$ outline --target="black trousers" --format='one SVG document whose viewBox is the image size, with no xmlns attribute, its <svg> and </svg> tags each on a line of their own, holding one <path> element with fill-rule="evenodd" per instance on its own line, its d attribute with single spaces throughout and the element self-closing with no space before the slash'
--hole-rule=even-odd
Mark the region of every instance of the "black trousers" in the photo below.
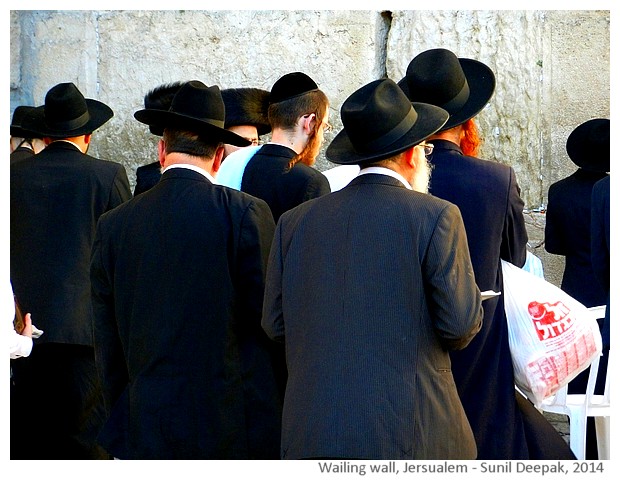
<svg viewBox="0 0 620 480">
<path fill-rule="evenodd" d="M 109 455 L 96 443 L 96 438 L 103 424 L 104 418 L 103 400 L 95 366 L 94 349 L 88 346 L 52 343 L 35 345 L 30 356 L 11 361 L 10 436 L 10 454 L 12 459 L 110 459 Z"/>
</svg>

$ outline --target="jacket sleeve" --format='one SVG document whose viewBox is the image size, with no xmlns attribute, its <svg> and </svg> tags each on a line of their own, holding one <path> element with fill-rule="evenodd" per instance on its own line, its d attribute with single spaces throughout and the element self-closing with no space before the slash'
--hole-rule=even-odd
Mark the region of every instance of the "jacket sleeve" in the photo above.
<svg viewBox="0 0 620 480">
<path fill-rule="evenodd" d="M 108 210 L 112 209 L 132 198 L 132 195 L 127 174 L 124 166 L 119 164 L 115 175 L 109 201 Z"/>
<path fill-rule="evenodd" d="M 277 225 L 268 261 L 262 319 L 262 326 L 264 330 L 271 339 L 280 342 L 284 342 L 284 328 L 282 304 L 282 277 L 283 263 L 281 233 L 281 220 Z"/>
<path fill-rule="evenodd" d="M 523 213 L 524 207 L 524 203 L 520 195 L 520 189 L 517 183 L 516 177 L 514 169 L 510 168 L 510 176 L 508 188 L 508 200 L 506 212 L 504 228 L 502 234 L 502 241 L 500 249 L 500 258 L 509 262 L 520 268 L 524 266 L 526 261 L 528 236 Z"/>
<path fill-rule="evenodd" d="M 93 331 L 95 354 L 97 369 L 102 386 L 106 411 L 109 415 L 112 408 L 128 384 L 128 373 L 115 315 L 114 301 L 112 283 L 112 272 L 107 244 L 104 238 L 105 213 L 98 222 L 92 250 L 90 272 L 93 313 Z"/>
<path fill-rule="evenodd" d="M 236 278 L 238 283 L 241 313 L 241 318 L 252 323 L 251 328 L 261 330 L 260 321 L 262 310 L 267 261 L 275 227 L 273 217 L 267 203 L 259 199 L 255 199 L 247 208 L 243 216 L 239 240 Z"/>
<path fill-rule="evenodd" d="M 457 206 L 450 204 L 442 212 L 433 231 L 424 266 L 427 280 L 426 287 L 430 313 L 438 336 L 444 348 L 458 350 L 466 347 L 475 335 L 481 329 L 483 313 L 480 292 L 476 284 L 468 247 L 464 224 Z"/>
<path fill-rule="evenodd" d="M 319 197 L 326 194 L 331 193 L 331 190 L 329 182 L 326 176 L 319 172 L 317 174 L 312 176 L 309 180 L 307 184 L 305 194 L 303 200 L 304 201 Z"/>
</svg>

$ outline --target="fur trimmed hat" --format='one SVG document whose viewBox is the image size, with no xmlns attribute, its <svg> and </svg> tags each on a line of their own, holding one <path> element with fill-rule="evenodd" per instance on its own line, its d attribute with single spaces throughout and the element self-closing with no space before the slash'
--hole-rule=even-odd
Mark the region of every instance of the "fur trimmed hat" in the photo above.
<svg viewBox="0 0 620 480">
<path fill-rule="evenodd" d="M 259 137 L 268 133 L 272 130 L 268 120 L 267 112 L 270 92 L 258 88 L 233 88 L 229 89 L 223 89 L 221 93 L 225 106 L 225 128 L 242 125 L 256 126 Z"/>
</svg>

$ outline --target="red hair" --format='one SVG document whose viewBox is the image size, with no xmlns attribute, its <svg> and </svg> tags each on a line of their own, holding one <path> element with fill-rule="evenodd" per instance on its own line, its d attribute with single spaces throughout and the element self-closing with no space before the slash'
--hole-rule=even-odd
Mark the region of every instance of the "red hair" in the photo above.
<svg viewBox="0 0 620 480">
<path fill-rule="evenodd" d="M 460 143 L 460 147 L 465 155 L 474 157 L 478 156 L 480 146 L 482 142 L 478 132 L 478 128 L 472 118 L 463 123 L 462 126 L 462 131 Z"/>
</svg>

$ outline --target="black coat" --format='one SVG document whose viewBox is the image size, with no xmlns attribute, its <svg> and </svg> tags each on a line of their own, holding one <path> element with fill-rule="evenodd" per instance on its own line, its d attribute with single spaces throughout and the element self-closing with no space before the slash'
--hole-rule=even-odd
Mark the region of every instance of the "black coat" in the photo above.
<svg viewBox="0 0 620 480">
<path fill-rule="evenodd" d="M 590 171 L 579 168 L 573 174 L 549 186 L 545 231 L 545 247 L 546 251 L 553 254 L 565 256 L 565 267 L 560 288 L 587 307 L 603 305 L 607 302 L 606 292 L 602 288 L 593 271 L 591 260 L 591 197 L 594 184 L 608 174 Z"/>
<path fill-rule="evenodd" d="M 134 191 L 134 196 L 144 192 L 151 188 L 158 183 L 161 178 L 161 164 L 157 161 L 138 167 L 136 170 L 136 185 Z"/>
<path fill-rule="evenodd" d="M 502 295 L 483 301 L 484 314 L 482 330 L 465 349 L 451 353 L 454 377 L 462 401 L 476 438 L 479 459 L 501 460 L 516 459 L 548 459 L 571 458 L 570 451 L 559 435 L 530 403 L 516 400 L 512 362 L 508 340 L 508 329 Z M 476 281 L 480 290 L 504 291 L 500 258 L 522 268 L 526 259 L 527 232 L 523 215 L 523 203 L 514 170 L 508 166 L 464 155 L 457 145 L 449 141 L 433 139 L 434 151 L 430 159 L 433 166 L 430 187 L 431 194 L 456 204 L 460 209 L 464 223 Z"/>
<path fill-rule="evenodd" d="M 35 155 L 35 153 L 30 148 L 24 147 L 22 146 L 15 149 L 10 155 L 10 162 L 11 164 L 17 161 L 25 158 L 29 158 Z"/>
<path fill-rule="evenodd" d="M 288 164 L 296 155 L 294 151 L 286 147 L 275 144 L 265 144 L 255 153 L 246 166 L 242 176 L 241 190 L 266 201 L 271 209 L 276 224 L 282 213 L 308 200 L 331 192 L 327 178 L 317 170 L 300 163 L 295 164 L 292 169 L 288 169 Z"/>
<path fill-rule="evenodd" d="M 270 342 L 260 326 L 266 263 L 275 225 L 266 203 L 241 192 L 213 184 L 199 173 L 185 168 L 174 168 L 165 172 L 157 185 L 101 218 L 93 251 L 91 272 L 95 313 L 95 346 L 100 366 L 108 419 L 100 438 L 101 444 L 116 457 L 130 459 L 243 459 L 278 458 L 281 409 L 271 362 Z"/>
<path fill-rule="evenodd" d="M 92 317 L 89 276 L 90 256 L 97 221 L 102 214 L 132 197 L 125 168 L 119 163 L 101 160 L 82 153 L 74 145 L 60 140 L 49 145 L 38 154 L 11 164 L 11 279 L 15 293 L 25 312 L 30 312 L 36 325 L 45 332 L 35 343 L 53 342 L 86 345 L 92 345 Z"/>
</svg>

